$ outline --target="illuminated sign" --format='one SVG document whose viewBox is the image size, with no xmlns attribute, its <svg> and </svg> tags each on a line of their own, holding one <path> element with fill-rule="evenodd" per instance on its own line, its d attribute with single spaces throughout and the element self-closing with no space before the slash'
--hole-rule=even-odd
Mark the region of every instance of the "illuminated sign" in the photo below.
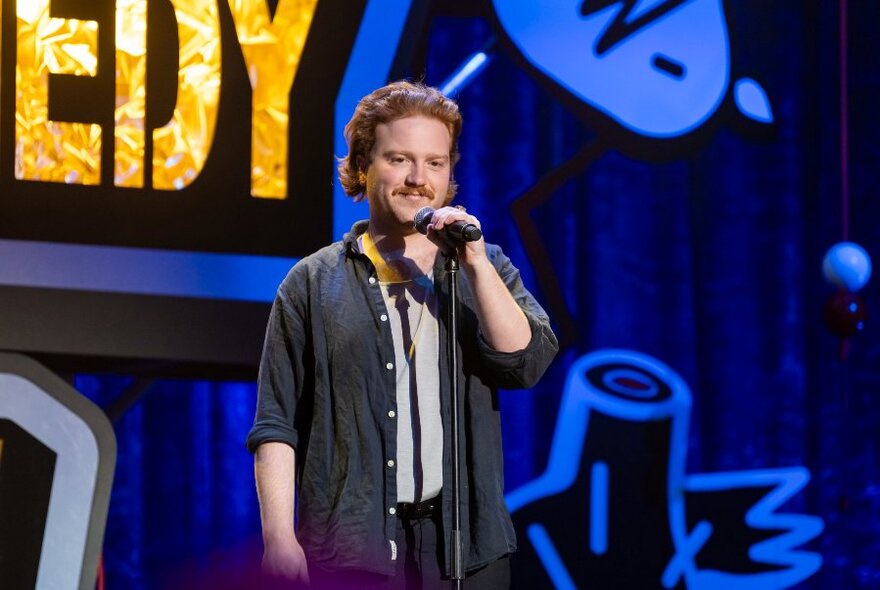
<svg viewBox="0 0 880 590">
<path fill-rule="evenodd" d="M 0 133 L 7 148 L 0 156 L 0 198 L 4 211 L 0 239 L 6 239 L 296 257 L 306 254 L 340 236 L 338 229 L 367 213 L 334 196 L 335 154 L 340 153 L 342 130 L 358 98 L 388 80 L 404 31 L 425 15 L 425 10 L 411 11 L 414 1 L 364 0 L 167 0 L 97 0 L 93 2 L 34 0 L 7 3 L 3 54 L 16 56 L 0 74 L 2 87 Z"/>
<path fill-rule="evenodd" d="M 691 395 L 683 379 L 673 370 L 648 355 L 622 350 L 602 350 L 584 356 L 571 364 L 546 472 L 505 497 L 521 542 L 516 561 L 512 562 L 515 578 L 529 580 L 533 586 L 570 590 L 577 588 L 684 588 L 695 590 L 726 588 L 773 590 L 791 587 L 813 575 L 821 566 L 822 556 L 799 547 L 820 535 L 824 525 L 820 518 L 803 514 L 781 513 L 776 510 L 809 482 L 809 471 L 800 467 L 685 475 Z"/>
<path fill-rule="evenodd" d="M 723 0 L 562 0 L 542 4 L 533 0 L 493 0 L 496 27 L 503 44 L 520 63 L 575 113 L 589 122 L 597 137 L 577 151 L 564 163 L 557 166 L 513 201 L 511 211 L 548 302 L 550 314 L 558 319 L 563 344 L 578 338 L 547 244 L 543 242 L 530 215 L 572 177 L 592 165 L 611 147 L 637 159 L 661 161 L 696 151 L 716 128 L 709 122 L 733 114 L 735 131 L 764 134 L 773 131 L 774 116 L 768 96 L 756 79 L 732 73 L 730 34 Z M 735 108 L 722 108 L 725 102 L 734 104 Z"/>
<path fill-rule="evenodd" d="M 529 0 L 494 0 L 495 13 L 505 34 L 525 61 L 543 76 L 581 102 L 598 111 L 625 129 L 643 136 L 660 139 L 682 136 L 701 126 L 718 110 L 728 91 L 731 67 L 729 38 L 722 0 L 654 0 L 641 2 L 617 0 L 564 0 L 543 4 Z M 756 81 L 747 78 L 736 81 L 735 102 L 744 115 L 763 123 L 772 121 L 768 99 Z"/>
<path fill-rule="evenodd" d="M 427 3 L 420 0 L 38 0 L 4 4 L 0 88 L 0 291 L 6 329 L 0 333 L 0 348 L 52 355 L 45 362 L 80 354 L 95 359 L 163 360 L 188 367 L 250 368 L 257 362 L 267 310 L 279 283 L 297 259 L 325 245 L 367 214 L 366 204 L 355 205 L 338 187 L 334 155 L 344 153 L 343 128 L 360 97 L 403 73 L 392 70 L 407 63 L 399 44 L 409 29 L 422 29 Z"/>
<path fill-rule="evenodd" d="M 51 17 L 51 0 L 37 0 L 16 3 L 16 133 L 15 174 L 17 179 L 99 185 L 103 131 L 99 123 L 71 123 L 52 120 L 49 116 L 49 75 L 95 76 L 100 64 L 97 51 L 98 21 Z M 289 96 L 318 0 L 281 0 L 272 18 L 265 0 L 229 0 L 229 6 L 251 86 L 251 196 L 279 198 L 287 197 L 287 133 L 289 118 Z M 175 104 L 169 121 L 152 131 L 152 187 L 165 190 L 179 190 L 189 185 L 201 174 L 213 144 L 222 80 L 222 58 L 219 8 L 215 0 L 172 0 L 177 29 L 178 66 Z M 114 185 L 126 187 L 144 187 L 146 106 L 151 94 L 147 79 L 148 0 L 118 0 L 115 9 Z"/>
</svg>

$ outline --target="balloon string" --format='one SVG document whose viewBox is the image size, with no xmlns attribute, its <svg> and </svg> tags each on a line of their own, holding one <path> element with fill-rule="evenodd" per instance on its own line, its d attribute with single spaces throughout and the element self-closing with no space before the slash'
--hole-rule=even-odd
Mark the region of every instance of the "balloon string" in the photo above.
<svg viewBox="0 0 880 590">
<path fill-rule="evenodd" d="M 847 0 L 840 0 L 839 36 L 840 40 L 840 126 L 841 158 L 841 199 L 842 237 L 845 242 L 849 239 L 849 207 L 848 150 L 848 62 L 847 49 L 848 45 L 847 8 Z"/>
</svg>

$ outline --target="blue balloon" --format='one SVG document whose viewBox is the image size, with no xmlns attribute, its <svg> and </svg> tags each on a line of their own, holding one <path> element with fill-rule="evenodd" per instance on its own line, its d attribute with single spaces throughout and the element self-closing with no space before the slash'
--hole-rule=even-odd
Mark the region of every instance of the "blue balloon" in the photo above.
<svg viewBox="0 0 880 590">
<path fill-rule="evenodd" d="M 858 244 L 851 242 L 840 242 L 831 247 L 824 257 L 822 267 L 824 276 L 829 283 L 845 288 L 851 292 L 855 292 L 862 288 L 870 278 L 872 266 L 868 253 Z"/>
</svg>

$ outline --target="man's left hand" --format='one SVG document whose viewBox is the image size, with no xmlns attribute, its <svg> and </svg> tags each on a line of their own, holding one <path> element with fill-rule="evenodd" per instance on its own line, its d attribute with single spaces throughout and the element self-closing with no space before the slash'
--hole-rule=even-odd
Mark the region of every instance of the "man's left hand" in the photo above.
<svg viewBox="0 0 880 590">
<path fill-rule="evenodd" d="M 428 227 L 427 237 L 441 249 L 457 248 L 460 262 L 466 267 L 471 267 L 486 260 L 486 253 L 485 242 L 482 238 L 476 241 L 459 243 L 449 239 L 442 230 L 448 225 L 457 221 L 462 221 L 481 228 L 480 221 L 474 216 L 467 213 L 463 207 L 446 206 L 435 210 L 431 218 L 431 222 Z"/>
</svg>

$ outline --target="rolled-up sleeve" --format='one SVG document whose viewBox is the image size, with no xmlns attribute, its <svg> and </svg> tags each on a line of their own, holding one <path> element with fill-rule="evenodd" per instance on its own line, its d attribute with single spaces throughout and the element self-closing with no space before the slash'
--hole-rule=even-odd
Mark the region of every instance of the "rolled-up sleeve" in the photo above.
<svg viewBox="0 0 880 590">
<path fill-rule="evenodd" d="M 558 342 L 551 328 L 549 318 L 545 311 L 523 285 L 519 271 L 501 251 L 497 246 L 493 246 L 489 254 L 497 271 L 513 297 L 526 316 L 531 332 L 531 338 L 526 347 L 518 351 L 510 352 L 501 352 L 494 349 L 487 343 L 481 334 L 477 335 L 478 350 L 484 366 L 498 386 L 506 389 L 531 387 L 535 385 L 549 366 L 558 351 Z"/>
<path fill-rule="evenodd" d="M 294 279 L 292 272 L 279 289 L 272 307 L 266 331 L 258 378 L 258 397 L 254 424 L 247 437 L 247 448 L 253 453 L 259 445 L 268 442 L 284 442 L 295 448 L 301 440 L 296 418 L 297 409 L 307 385 L 304 381 L 304 359 L 308 354 L 308 340 L 301 298 L 289 288 Z"/>
</svg>

